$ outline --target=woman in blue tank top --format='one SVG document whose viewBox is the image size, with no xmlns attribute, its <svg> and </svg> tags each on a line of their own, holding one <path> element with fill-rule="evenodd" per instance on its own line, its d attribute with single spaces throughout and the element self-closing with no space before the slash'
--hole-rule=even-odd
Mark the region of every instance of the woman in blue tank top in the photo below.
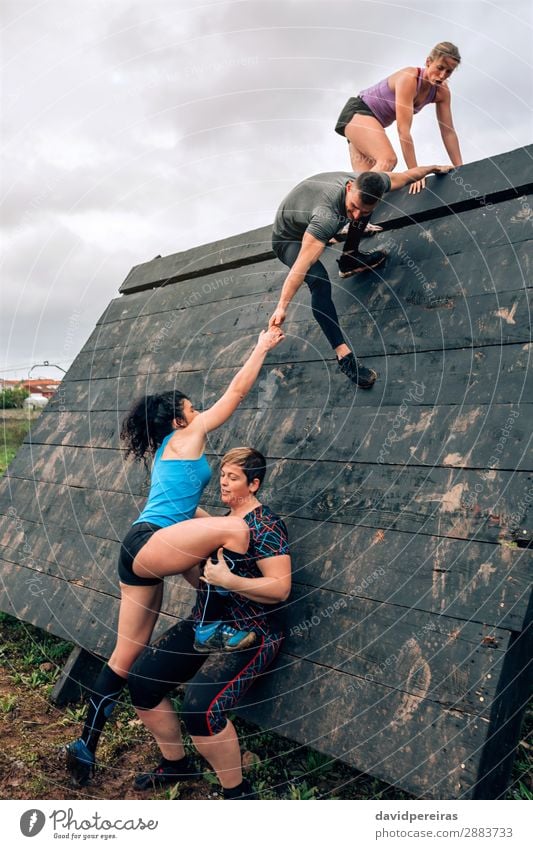
<svg viewBox="0 0 533 849">
<path fill-rule="evenodd" d="M 415 168 L 418 164 L 411 132 L 412 117 L 429 103 L 435 103 L 437 119 L 444 145 L 453 165 L 458 166 L 463 164 L 457 135 L 453 125 L 450 91 L 446 82 L 461 61 L 458 48 L 450 42 L 440 42 L 433 49 L 426 60 L 425 68 L 407 67 L 399 70 L 348 100 L 339 117 L 335 130 L 348 139 L 352 171 L 359 172 L 369 170 L 384 172 L 393 171 L 397 163 L 397 157 L 385 131 L 385 127 L 396 121 L 402 151 L 407 169 Z M 411 184 L 408 192 L 415 193 L 425 187 L 425 179 Z"/>
<path fill-rule="evenodd" d="M 119 557 L 119 573 L 121 594 L 116 645 L 94 684 L 82 736 L 66 746 L 67 769 L 78 786 L 84 786 L 94 772 L 96 747 L 106 720 L 111 713 L 124 686 L 131 666 L 149 642 L 160 610 L 164 576 L 185 573 L 222 546 L 227 560 L 237 559 L 247 551 L 250 538 L 249 527 L 243 519 L 231 516 L 211 517 L 198 507 L 201 495 L 210 478 L 211 472 L 204 454 L 205 442 L 208 434 L 226 422 L 253 386 L 268 352 L 284 339 L 279 327 L 262 333 L 253 351 L 219 400 L 204 412 L 197 411 L 189 398 L 177 390 L 144 397 L 134 405 L 123 421 L 121 432 L 127 454 L 145 462 L 153 457 L 150 492 L 145 507 L 122 542 Z"/>
</svg>

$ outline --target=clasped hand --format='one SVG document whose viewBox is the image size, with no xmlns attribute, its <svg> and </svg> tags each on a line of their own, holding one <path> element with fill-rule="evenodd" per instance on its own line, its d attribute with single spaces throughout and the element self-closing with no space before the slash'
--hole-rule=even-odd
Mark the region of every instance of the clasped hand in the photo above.
<svg viewBox="0 0 533 849">
<path fill-rule="evenodd" d="M 227 589 L 231 589 L 231 584 L 233 576 L 223 556 L 223 550 L 222 547 L 217 550 L 216 560 L 212 557 L 208 559 L 204 567 L 203 576 L 200 577 L 200 580 L 207 584 L 212 584 Z"/>
</svg>

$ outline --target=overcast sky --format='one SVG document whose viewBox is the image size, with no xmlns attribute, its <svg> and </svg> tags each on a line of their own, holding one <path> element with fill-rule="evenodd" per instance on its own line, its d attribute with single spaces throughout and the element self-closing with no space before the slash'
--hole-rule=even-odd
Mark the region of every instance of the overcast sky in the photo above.
<svg viewBox="0 0 533 849">
<path fill-rule="evenodd" d="M 423 65 L 430 48 L 441 39 L 457 43 L 464 61 L 450 81 L 454 117 L 466 163 L 532 142 L 531 0 L 507 0 L 504 4 L 482 0 L 400 0 L 386 3 L 379 0 L 210 0 L 2 0 L 2 136 L 4 151 L 2 194 L 2 233 L 5 250 L 2 279 L 0 377 L 26 377 L 29 367 L 46 359 L 67 368 L 133 265 L 270 223 L 280 200 L 301 178 L 325 170 L 349 170 L 347 145 L 332 129 L 347 97 L 404 65 Z M 446 162 L 432 106 L 415 118 L 414 135 L 419 163 Z M 36 369 L 32 375 L 60 376 L 56 370 Z M 395 125 L 387 132 L 399 153 Z"/>
</svg>

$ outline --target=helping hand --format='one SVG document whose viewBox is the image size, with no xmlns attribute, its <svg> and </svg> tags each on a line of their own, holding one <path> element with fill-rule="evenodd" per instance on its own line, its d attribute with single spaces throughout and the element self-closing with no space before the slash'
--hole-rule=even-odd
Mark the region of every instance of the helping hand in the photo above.
<svg viewBox="0 0 533 849">
<path fill-rule="evenodd" d="M 257 344 L 262 350 L 267 352 L 275 347 L 286 338 L 285 337 L 279 326 L 273 324 L 268 330 L 262 330 L 259 336 Z"/>
<path fill-rule="evenodd" d="M 272 315 L 269 321 L 269 328 L 278 327 L 282 325 L 285 320 L 286 316 L 286 310 L 283 308 L 278 306 Z"/>
</svg>

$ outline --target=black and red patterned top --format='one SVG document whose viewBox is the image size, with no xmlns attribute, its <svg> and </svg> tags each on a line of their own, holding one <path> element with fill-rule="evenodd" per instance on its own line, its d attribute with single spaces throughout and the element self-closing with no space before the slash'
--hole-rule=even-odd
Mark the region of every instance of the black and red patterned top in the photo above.
<svg viewBox="0 0 533 849">
<path fill-rule="evenodd" d="M 265 505 L 260 505 L 243 517 L 250 530 L 250 544 L 245 556 L 237 562 L 234 573 L 245 578 L 259 578 L 263 577 L 256 561 L 276 556 L 289 554 L 288 534 L 285 524 L 282 519 Z M 281 636 L 283 632 L 283 619 L 281 613 L 281 605 L 265 604 L 247 598 L 235 592 L 229 592 L 224 598 L 224 620 L 239 630 L 250 631 L 270 636 Z M 198 591 L 195 605 L 192 612 L 192 618 L 198 623 L 202 618 L 207 589 L 203 582 Z"/>
</svg>

